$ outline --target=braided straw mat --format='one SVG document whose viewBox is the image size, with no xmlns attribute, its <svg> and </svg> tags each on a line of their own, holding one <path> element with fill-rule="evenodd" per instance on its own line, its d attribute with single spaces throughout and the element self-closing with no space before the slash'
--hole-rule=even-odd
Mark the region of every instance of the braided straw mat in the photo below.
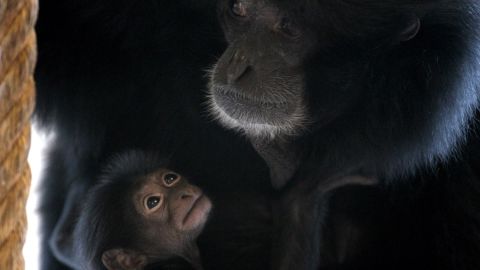
<svg viewBox="0 0 480 270">
<path fill-rule="evenodd" d="M 22 255 L 22 250 L 27 225 L 25 207 L 30 185 L 30 171 L 27 161 L 27 156 L 30 144 L 30 117 L 33 111 L 35 94 L 34 89 L 33 72 L 36 60 L 36 40 L 34 30 L 38 7 L 38 0 L 0 0 L 0 270 L 19 270 L 24 269 L 24 263 Z"/>
</svg>

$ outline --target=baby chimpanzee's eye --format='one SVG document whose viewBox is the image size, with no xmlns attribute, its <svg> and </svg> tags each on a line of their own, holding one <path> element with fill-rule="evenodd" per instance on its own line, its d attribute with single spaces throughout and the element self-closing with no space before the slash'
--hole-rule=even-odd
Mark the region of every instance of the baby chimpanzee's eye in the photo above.
<svg viewBox="0 0 480 270">
<path fill-rule="evenodd" d="M 153 209 L 154 208 L 160 203 L 161 199 L 161 197 L 157 196 L 150 196 L 152 197 L 148 197 L 146 201 L 146 205 L 149 210 Z"/>
<path fill-rule="evenodd" d="M 178 174 L 174 173 L 168 173 L 164 175 L 163 178 L 165 185 L 170 186 L 171 186 L 181 177 Z"/>
</svg>

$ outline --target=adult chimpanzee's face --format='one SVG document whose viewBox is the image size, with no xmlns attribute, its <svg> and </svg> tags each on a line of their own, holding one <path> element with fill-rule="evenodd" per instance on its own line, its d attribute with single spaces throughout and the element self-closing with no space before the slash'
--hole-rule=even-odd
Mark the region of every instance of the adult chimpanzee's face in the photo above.
<svg viewBox="0 0 480 270">
<path fill-rule="evenodd" d="M 224 0 L 219 2 L 219 14 L 229 46 L 211 71 L 210 92 L 210 103 L 213 114 L 227 127 L 242 130 L 252 136 L 274 136 L 279 134 L 296 135 L 303 131 L 307 123 L 321 124 L 331 121 L 357 101 L 362 91 L 364 72 L 372 59 L 403 42 L 413 39 L 419 31 L 420 22 L 414 11 L 410 10 L 404 1 L 396 0 L 309 1 L 267 0 Z"/>
<path fill-rule="evenodd" d="M 229 46 L 213 69 L 211 76 L 211 100 L 212 110 L 225 125 L 234 128 L 242 128 L 248 133 L 256 135 L 273 135 L 277 133 L 294 133 L 296 129 L 302 127 L 306 120 L 306 109 L 303 99 L 304 78 L 302 68 L 303 61 L 310 51 L 314 44 L 314 40 L 301 19 L 294 16 L 294 11 L 287 12 L 279 6 L 263 0 L 235 0 L 231 1 L 222 1 L 219 8 L 220 16 Z"/>
</svg>

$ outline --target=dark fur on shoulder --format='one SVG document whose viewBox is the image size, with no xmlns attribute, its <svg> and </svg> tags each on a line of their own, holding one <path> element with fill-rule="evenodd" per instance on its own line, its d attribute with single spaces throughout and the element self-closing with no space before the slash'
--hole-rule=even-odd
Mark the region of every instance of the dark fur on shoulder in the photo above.
<svg viewBox="0 0 480 270">
<path fill-rule="evenodd" d="M 402 233 L 410 232 L 409 243 L 415 243 L 416 247 L 405 246 L 392 254 L 403 254 L 403 258 L 374 262 L 387 268 L 434 269 L 475 269 L 480 267 L 480 260 L 473 254 L 480 252 L 480 199 L 480 180 L 471 170 L 480 165 L 468 159 L 464 151 L 478 142 L 475 119 L 480 99 L 480 7 L 476 1 L 391 1 L 368 1 L 376 9 L 366 6 L 364 12 L 361 5 L 355 7 L 343 2 L 337 5 L 345 5 L 343 11 L 350 9 L 359 16 L 342 17 L 340 8 L 325 11 L 328 20 L 337 21 L 329 46 L 320 48 L 306 63 L 306 83 L 308 106 L 315 118 L 310 130 L 296 141 L 303 151 L 303 161 L 294 180 L 308 178 L 314 180 L 328 174 L 359 173 L 378 176 L 389 188 L 391 196 L 396 198 L 395 208 L 406 214 L 402 222 Z M 398 32 L 395 25 L 388 24 L 392 17 L 410 12 L 420 19 L 420 29 L 414 38 L 405 42 L 396 40 L 389 34 Z M 322 116 L 325 111 L 339 113 L 326 122 Z M 367 22 L 376 22 L 370 27 Z"/>
<path fill-rule="evenodd" d="M 357 15 L 353 17 L 343 17 L 340 7 L 325 12 L 327 16 L 326 20 L 339 21 L 332 33 L 333 44 L 327 48 L 322 48 L 307 63 L 307 83 L 309 107 L 314 115 L 322 115 L 321 111 L 342 104 L 350 104 L 331 122 L 317 126 L 301 140 L 307 150 L 308 159 L 327 167 L 358 167 L 391 179 L 408 175 L 419 168 L 433 166 L 439 161 L 446 161 L 457 154 L 456 149 L 466 141 L 466 136 L 479 101 L 480 49 L 480 8 L 475 1 L 401 1 L 389 0 L 354 8 L 345 3 L 344 9 L 350 9 Z M 401 14 L 410 14 L 420 17 L 420 31 L 411 41 L 399 42 L 390 33 L 398 33 L 398 25 L 380 22 L 392 22 L 391 18 L 397 16 L 402 20 Z M 336 93 L 325 93 L 332 90 Z"/>
<path fill-rule="evenodd" d="M 410 243 L 418 243 L 417 247 L 402 248 L 392 254 L 404 254 L 397 263 L 385 262 L 386 268 L 399 267 L 404 264 L 410 269 L 478 269 L 480 261 L 474 254 L 480 252 L 480 200 L 480 179 L 471 171 L 480 165 L 469 160 L 464 151 L 478 144 L 476 118 L 480 99 L 480 7 L 476 1 L 467 0 L 449 1 L 368 1 L 365 7 L 352 5 L 342 2 L 325 11 L 326 17 L 312 19 L 336 21 L 327 46 L 319 49 L 306 63 L 306 84 L 308 105 L 314 118 L 314 123 L 306 133 L 295 141 L 303 151 L 303 161 L 294 180 L 308 177 L 314 181 L 325 174 L 360 173 L 378 176 L 389 188 L 396 206 L 412 216 L 405 215 L 403 232 L 411 233 Z M 410 13 L 418 16 L 420 23 L 419 31 L 413 39 L 403 42 L 388 33 L 398 33 L 398 26 L 381 22 L 392 22 L 391 18 Z M 336 114 L 325 123 L 325 110 Z M 350 9 L 356 16 L 342 16 L 343 12 Z M 424 255 L 417 258 L 415 248 Z"/>
</svg>

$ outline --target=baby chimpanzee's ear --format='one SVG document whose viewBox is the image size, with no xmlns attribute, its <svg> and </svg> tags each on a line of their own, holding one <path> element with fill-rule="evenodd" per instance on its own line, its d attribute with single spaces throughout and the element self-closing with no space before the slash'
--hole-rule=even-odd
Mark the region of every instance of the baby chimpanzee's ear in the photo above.
<svg viewBox="0 0 480 270">
<path fill-rule="evenodd" d="M 147 258 L 146 256 L 135 251 L 130 250 L 126 249 L 111 249 L 106 251 L 102 255 L 102 261 L 105 267 L 109 270 L 130 270 L 143 269 L 147 264 Z"/>
</svg>

